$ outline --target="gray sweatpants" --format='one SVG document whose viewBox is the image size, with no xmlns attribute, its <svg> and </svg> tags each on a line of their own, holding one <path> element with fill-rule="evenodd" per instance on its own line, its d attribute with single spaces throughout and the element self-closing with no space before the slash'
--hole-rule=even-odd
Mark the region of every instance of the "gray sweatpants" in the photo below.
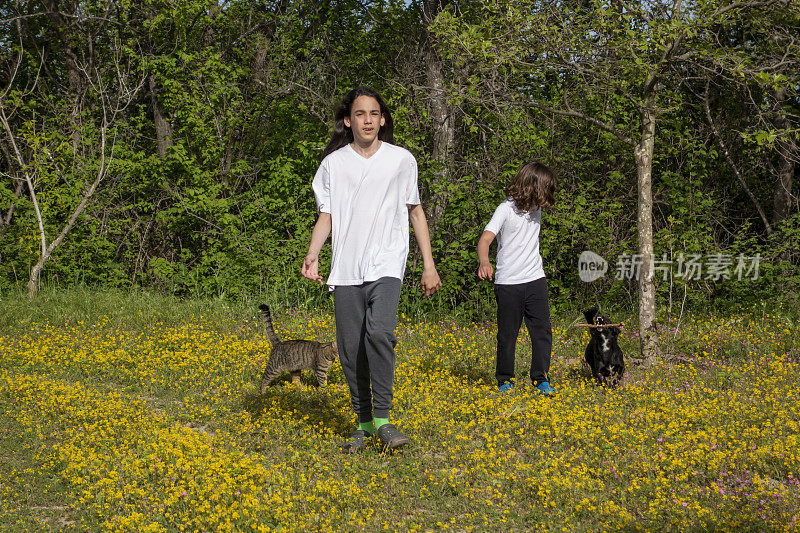
<svg viewBox="0 0 800 533">
<path fill-rule="evenodd" d="M 388 418 L 392 404 L 396 338 L 394 332 L 397 322 L 397 311 L 402 283 L 399 278 L 384 277 L 374 281 L 355 286 L 336 286 L 334 292 L 335 316 L 337 335 L 337 345 L 341 365 L 349 386 L 353 408 L 360 422 L 368 422 L 374 418 Z"/>
</svg>

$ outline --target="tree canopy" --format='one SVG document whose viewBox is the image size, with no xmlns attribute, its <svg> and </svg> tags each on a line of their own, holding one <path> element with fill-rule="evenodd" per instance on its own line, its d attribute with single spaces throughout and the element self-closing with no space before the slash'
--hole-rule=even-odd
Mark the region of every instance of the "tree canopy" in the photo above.
<svg viewBox="0 0 800 533">
<path fill-rule="evenodd" d="M 637 296 L 649 290 L 653 304 L 795 300 L 800 284 L 800 215 L 797 174 L 800 102 L 800 8 L 795 1 L 600 1 L 290 0 L 254 1 L 2 0 L 0 8 L 0 292 L 23 286 L 88 284 L 206 296 L 275 295 L 291 306 L 312 296 L 298 273 L 316 214 L 310 183 L 331 128 L 334 108 L 346 90 L 364 84 L 381 92 L 393 111 L 396 140 L 419 159 L 422 200 L 432 224 L 434 253 L 444 284 L 438 303 L 484 313 L 489 291 L 475 276 L 477 239 L 513 174 L 526 160 L 539 159 L 555 169 L 560 179 L 557 204 L 543 216 L 542 249 L 554 306 L 626 301 L 642 305 Z M 587 249 L 609 261 L 608 274 L 591 284 L 580 280 L 577 258 Z M 422 263 L 411 253 L 407 284 L 417 284 Z M 653 274 L 643 289 L 626 262 Z"/>
</svg>

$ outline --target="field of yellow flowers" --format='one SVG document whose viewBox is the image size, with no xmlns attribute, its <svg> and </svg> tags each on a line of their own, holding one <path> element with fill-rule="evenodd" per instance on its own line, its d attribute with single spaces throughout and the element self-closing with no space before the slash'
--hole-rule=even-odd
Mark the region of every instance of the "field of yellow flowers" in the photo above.
<svg viewBox="0 0 800 533">
<path fill-rule="evenodd" d="M 586 381 L 579 360 L 589 335 L 555 320 L 552 377 L 558 393 L 554 398 L 537 398 L 524 380 L 531 347 L 524 332 L 518 347 L 518 388 L 510 395 L 499 395 L 493 382 L 494 325 L 400 319 L 393 419 L 413 442 L 393 455 L 384 455 L 376 444 L 357 457 L 340 454 L 339 445 L 355 424 L 340 366 L 334 365 L 327 388 L 317 390 L 312 372 L 295 386 L 286 377 L 262 396 L 255 386 L 269 349 L 254 308 L 243 312 L 165 312 L 155 307 L 150 312 L 108 313 L 85 321 L 68 316 L 7 320 L 0 327 L 0 530 L 228 531 L 235 530 L 460 531 L 544 530 L 800 531 L 800 347 L 797 324 L 790 318 L 770 315 L 684 316 L 661 330 L 661 338 L 678 357 L 646 370 L 633 365 L 621 388 L 609 392 Z M 275 312 L 275 325 L 282 338 L 333 339 L 333 317 L 322 309 L 310 315 L 299 311 Z M 635 335 L 626 330 L 624 350 L 635 353 Z"/>
</svg>

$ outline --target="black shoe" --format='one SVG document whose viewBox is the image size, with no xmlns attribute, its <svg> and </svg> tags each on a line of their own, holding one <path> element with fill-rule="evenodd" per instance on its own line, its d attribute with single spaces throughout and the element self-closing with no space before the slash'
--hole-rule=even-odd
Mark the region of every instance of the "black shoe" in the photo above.
<svg viewBox="0 0 800 533">
<path fill-rule="evenodd" d="M 351 454 L 357 453 L 366 448 L 366 444 L 365 439 L 369 439 L 372 435 L 368 432 L 364 430 L 356 429 L 351 435 L 349 440 L 342 445 L 342 450 L 344 453 Z"/>
<path fill-rule="evenodd" d="M 377 432 L 380 440 L 385 449 L 389 449 L 389 450 L 398 448 L 408 444 L 409 439 L 398 430 L 395 426 L 388 422 L 380 427 Z"/>
</svg>

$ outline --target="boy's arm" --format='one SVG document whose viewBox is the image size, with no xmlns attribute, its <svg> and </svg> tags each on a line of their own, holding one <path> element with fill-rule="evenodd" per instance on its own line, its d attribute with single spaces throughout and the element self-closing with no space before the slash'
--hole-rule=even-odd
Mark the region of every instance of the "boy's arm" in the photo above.
<svg viewBox="0 0 800 533">
<path fill-rule="evenodd" d="M 490 231 L 484 231 L 479 239 L 477 247 L 477 252 L 480 265 L 478 271 L 478 278 L 492 280 L 493 268 L 489 260 L 489 247 L 495 238 L 495 234 Z"/>
<path fill-rule="evenodd" d="M 318 219 L 312 231 L 311 239 L 308 252 L 305 258 L 301 271 L 302 275 L 310 280 L 317 281 L 322 285 L 323 283 L 323 278 L 318 272 L 318 258 L 320 250 L 326 241 L 331 231 L 332 225 L 331 213 L 320 212 Z"/>
<path fill-rule="evenodd" d="M 421 205 L 417 204 L 410 208 L 409 213 L 410 221 L 413 228 L 423 261 L 423 271 L 421 282 L 424 296 L 427 297 L 433 294 L 440 288 L 442 284 L 434 263 L 431 248 L 429 230 L 426 217 L 423 209 Z"/>
</svg>

